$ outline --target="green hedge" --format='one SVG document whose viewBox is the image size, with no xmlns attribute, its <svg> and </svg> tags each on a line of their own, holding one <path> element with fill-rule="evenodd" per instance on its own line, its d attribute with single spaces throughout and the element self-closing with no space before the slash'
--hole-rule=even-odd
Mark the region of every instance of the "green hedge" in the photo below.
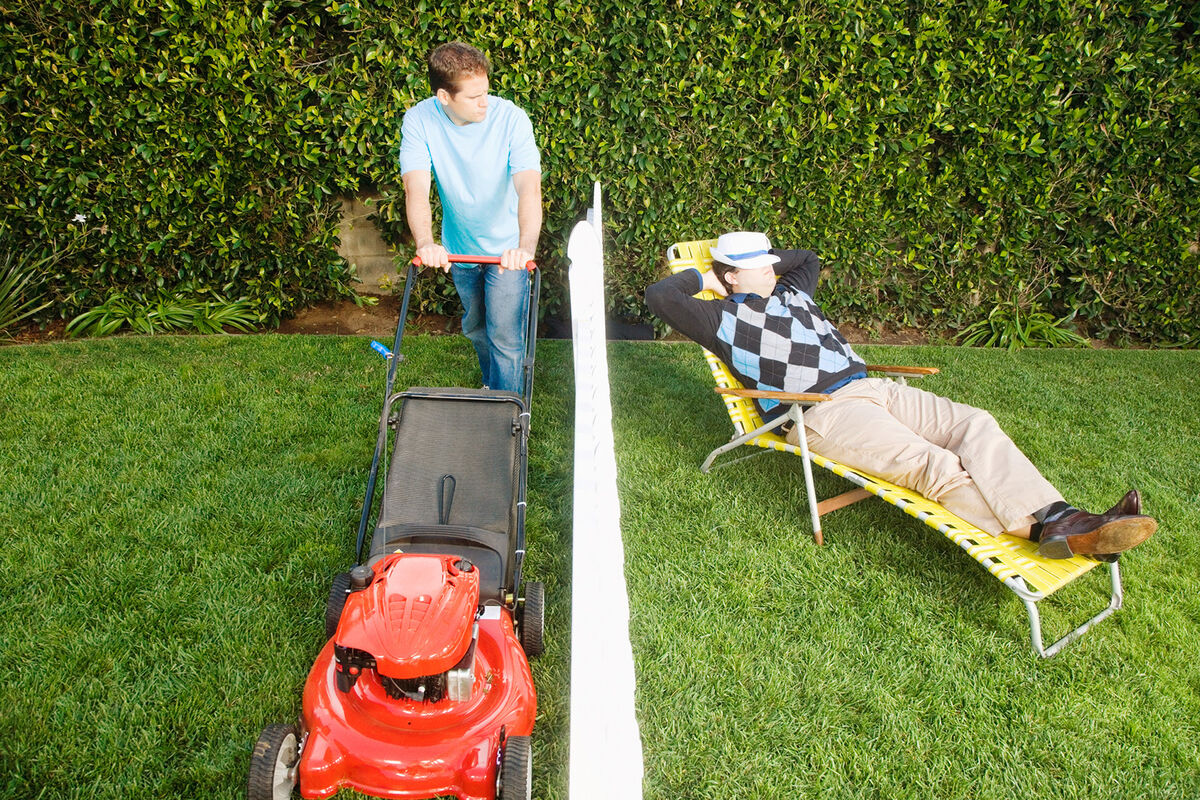
<svg viewBox="0 0 1200 800">
<path fill-rule="evenodd" d="M 1200 65 L 1197 5 L 1160 2 L 918 2 L 839 0 L 784 5 L 682 0 L 563 5 L 543 0 L 463 3 L 279 2 L 96 0 L 30 0 L 0 7 L 0 193 L 2 246 L 36 253 L 68 250 L 51 282 L 63 316 L 94 306 L 114 289 L 246 296 L 273 320 L 319 297 L 347 291 L 351 278 L 336 252 L 337 198 L 365 189 L 383 191 L 379 222 L 393 239 L 405 238 L 395 157 L 402 111 L 427 93 L 422 57 L 432 45 L 458 37 L 482 46 L 494 61 L 493 90 L 530 111 L 543 153 L 546 224 L 540 261 L 547 267 L 546 307 L 556 311 L 564 299 L 565 237 L 590 200 L 593 179 L 605 184 L 611 303 L 618 316 L 645 318 L 640 289 L 660 274 L 665 245 L 735 227 L 767 229 L 778 244 L 817 248 L 830 268 L 822 299 L 836 317 L 868 325 L 920 325 L 934 331 L 955 331 L 1002 305 L 1063 316 L 1072 311 L 1091 335 L 1174 345 L 1200 341 L 1200 336 Z"/>
</svg>

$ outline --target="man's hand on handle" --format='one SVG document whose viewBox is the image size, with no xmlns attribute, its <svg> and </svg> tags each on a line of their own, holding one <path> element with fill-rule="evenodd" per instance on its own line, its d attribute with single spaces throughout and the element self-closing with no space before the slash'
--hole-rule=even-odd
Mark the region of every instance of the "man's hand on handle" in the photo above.
<svg viewBox="0 0 1200 800">
<path fill-rule="evenodd" d="M 506 250 L 502 253 L 499 266 L 501 271 L 512 270 L 525 270 L 530 268 L 530 265 L 533 260 L 533 253 L 523 249 L 518 248 Z"/>
<path fill-rule="evenodd" d="M 442 245 L 435 243 L 430 243 L 417 248 L 416 252 L 416 256 L 420 261 L 423 266 L 439 268 L 446 272 L 450 270 L 451 263 L 447 252 Z"/>
<path fill-rule="evenodd" d="M 530 258 L 525 258 L 530 254 L 525 250 L 518 249 L 506 251 L 504 256 L 511 259 L 514 265 L 506 268 L 502 264 L 502 257 L 456 254 L 448 253 L 439 245 L 434 245 L 427 248 L 418 248 L 416 255 L 412 260 L 412 264 L 417 267 L 436 266 L 425 261 L 424 253 L 430 252 L 436 257 L 440 254 L 446 266 L 440 267 L 447 272 L 451 263 L 468 264 L 487 264 L 499 266 L 502 271 L 506 269 L 535 270 L 538 265 Z"/>
</svg>

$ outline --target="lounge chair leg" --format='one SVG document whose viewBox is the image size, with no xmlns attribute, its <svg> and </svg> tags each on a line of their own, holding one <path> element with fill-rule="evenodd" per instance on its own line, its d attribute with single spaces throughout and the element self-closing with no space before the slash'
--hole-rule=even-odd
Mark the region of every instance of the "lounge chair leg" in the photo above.
<svg viewBox="0 0 1200 800">
<path fill-rule="evenodd" d="M 816 492 L 813 478 L 802 409 L 797 403 L 791 406 L 787 415 L 794 423 L 798 436 L 801 452 L 808 502 L 812 524 L 814 541 L 819 545 L 823 545 L 823 536 L 821 528 Z"/>
<path fill-rule="evenodd" d="M 721 455 L 737 448 L 757 437 L 780 426 L 789 417 L 785 415 L 779 417 L 774 420 L 747 433 L 737 436 L 727 443 L 713 450 L 704 461 L 701 467 L 701 472 L 707 474 L 713 467 L 713 462 Z M 729 465 L 762 453 L 755 454 L 727 462 Z"/>
<path fill-rule="evenodd" d="M 1076 628 L 1047 648 L 1043 647 L 1039 613 L 1036 607 L 1036 601 L 1026 598 L 1022 598 L 1028 612 L 1032 644 L 1037 655 L 1042 658 L 1049 658 L 1055 655 L 1068 645 L 1079 638 L 1095 624 L 1106 618 L 1121 608 L 1123 601 L 1123 592 L 1118 564 L 1113 562 L 1109 564 L 1112 594 L 1109 605 L 1099 613 Z"/>
</svg>

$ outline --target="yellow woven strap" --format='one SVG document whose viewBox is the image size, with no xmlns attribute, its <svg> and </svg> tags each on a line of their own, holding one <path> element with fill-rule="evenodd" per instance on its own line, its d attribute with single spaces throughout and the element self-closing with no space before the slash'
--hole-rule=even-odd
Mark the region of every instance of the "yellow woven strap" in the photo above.
<svg viewBox="0 0 1200 800">
<path fill-rule="evenodd" d="M 993 536 L 956 516 L 943 507 L 917 493 L 813 453 L 813 463 L 848 479 L 944 534 L 965 550 L 1001 581 L 1018 575 L 1033 589 L 1046 596 L 1097 566 L 1099 562 L 1083 556 L 1077 556 L 1067 559 L 1047 559 L 1037 555 L 1037 545 L 1031 541 L 1007 535 Z"/>
<path fill-rule="evenodd" d="M 716 244 L 717 239 L 708 239 L 677 243 L 671 246 L 668 251 L 668 265 L 673 273 L 694 268 L 703 272 L 710 268 L 711 262 L 711 247 Z"/>
<path fill-rule="evenodd" d="M 810 451 L 813 463 L 847 479 L 945 535 L 957 544 L 1002 582 L 1018 576 L 1034 591 L 1047 596 L 1099 565 L 1098 561 L 1082 556 L 1066 559 L 1046 559 L 1037 555 L 1037 545 L 1027 540 L 1006 535 L 993 536 L 956 516 L 940 505 L 912 491 L 854 469 Z M 801 450 L 772 431 L 749 440 L 748 445 L 799 455 Z"/>
<path fill-rule="evenodd" d="M 748 398 L 725 393 L 722 397 L 731 420 L 739 434 L 744 434 L 762 426 L 763 422 L 752 401 Z M 722 361 L 705 348 L 704 353 L 718 388 L 737 389 L 743 388 L 739 381 L 730 373 Z"/>
</svg>

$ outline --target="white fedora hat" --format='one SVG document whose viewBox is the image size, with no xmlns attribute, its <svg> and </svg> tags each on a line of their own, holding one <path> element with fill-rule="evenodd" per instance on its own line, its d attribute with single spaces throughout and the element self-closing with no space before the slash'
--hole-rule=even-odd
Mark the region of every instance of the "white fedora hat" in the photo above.
<svg viewBox="0 0 1200 800">
<path fill-rule="evenodd" d="M 716 245 L 711 248 L 713 258 L 738 269 L 754 269 L 772 265 L 780 261 L 780 258 L 769 253 L 771 246 L 769 239 L 764 233 L 739 231 L 726 233 L 720 236 Z"/>
</svg>

